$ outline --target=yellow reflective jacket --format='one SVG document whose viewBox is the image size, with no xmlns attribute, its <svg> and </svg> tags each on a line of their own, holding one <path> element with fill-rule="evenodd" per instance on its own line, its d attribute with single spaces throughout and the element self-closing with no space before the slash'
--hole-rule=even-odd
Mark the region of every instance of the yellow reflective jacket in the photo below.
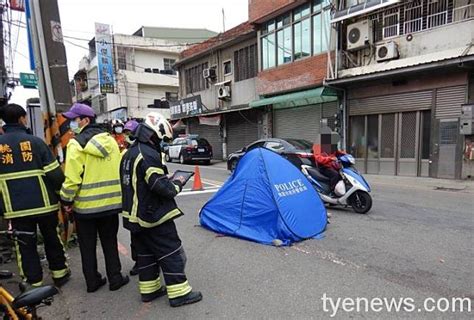
<svg viewBox="0 0 474 320">
<path fill-rule="evenodd" d="M 105 132 L 97 125 L 90 125 L 82 130 L 80 134 L 69 142 L 66 153 L 65 181 L 62 186 L 60 194 L 62 202 L 66 204 L 73 204 L 73 211 L 77 214 L 87 216 L 106 213 L 121 212 L 121 190 L 119 174 L 119 169 L 121 157 L 118 145 L 114 139 L 110 134 Z"/>
</svg>

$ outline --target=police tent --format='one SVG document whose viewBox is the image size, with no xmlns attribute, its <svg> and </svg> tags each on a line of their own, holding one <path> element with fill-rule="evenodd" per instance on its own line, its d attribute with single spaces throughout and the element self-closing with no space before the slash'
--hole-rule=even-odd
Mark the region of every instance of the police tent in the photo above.
<svg viewBox="0 0 474 320">
<path fill-rule="evenodd" d="M 249 152 L 241 159 L 237 168 L 221 189 L 205 204 L 200 213 L 200 222 L 202 226 L 220 234 L 228 235 L 269 245 L 276 243 L 286 245 L 321 235 L 325 229 L 327 221 L 326 210 L 318 195 L 309 182 L 295 166 L 275 152 L 263 148 L 259 148 Z"/>
</svg>

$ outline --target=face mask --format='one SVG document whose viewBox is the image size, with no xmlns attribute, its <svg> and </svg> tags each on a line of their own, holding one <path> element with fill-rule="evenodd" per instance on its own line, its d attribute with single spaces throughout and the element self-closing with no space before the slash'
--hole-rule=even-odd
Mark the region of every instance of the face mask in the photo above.
<svg viewBox="0 0 474 320">
<path fill-rule="evenodd" d="M 75 121 L 71 121 L 70 124 L 70 128 L 73 132 L 77 134 L 80 133 L 81 128 L 79 127 L 79 123 Z"/>
<path fill-rule="evenodd" d="M 123 128 L 121 127 L 115 127 L 114 130 L 117 134 L 119 134 L 123 132 Z"/>
<path fill-rule="evenodd" d="M 127 135 L 125 138 L 126 142 L 131 145 L 132 145 L 135 140 L 135 139 L 130 136 L 131 135 Z"/>
</svg>

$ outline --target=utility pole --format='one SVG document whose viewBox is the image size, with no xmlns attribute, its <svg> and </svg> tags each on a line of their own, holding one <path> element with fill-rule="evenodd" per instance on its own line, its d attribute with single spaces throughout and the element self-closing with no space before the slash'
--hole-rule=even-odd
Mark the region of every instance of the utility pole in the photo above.
<svg viewBox="0 0 474 320">
<path fill-rule="evenodd" d="M 36 73 L 38 77 L 38 84 L 40 95 L 41 107 L 47 123 L 45 130 L 45 137 L 46 141 L 52 148 L 56 152 L 61 155 L 67 141 L 66 135 L 68 132 L 65 125 L 65 120 L 60 114 L 68 109 L 71 105 L 72 101 L 68 76 L 66 55 L 61 27 L 57 0 L 44 1 L 36 0 L 27 0 L 27 4 L 32 18 L 28 21 L 31 32 L 32 42 L 36 65 Z"/>
<path fill-rule="evenodd" d="M 4 7 L 3 0 L 0 4 L 0 36 L 0 108 L 7 104 L 8 100 L 7 91 L 6 92 L 7 82 L 7 75 L 5 65 L 4 44 L 4 40 L 3 17 Z"/>
</svg>

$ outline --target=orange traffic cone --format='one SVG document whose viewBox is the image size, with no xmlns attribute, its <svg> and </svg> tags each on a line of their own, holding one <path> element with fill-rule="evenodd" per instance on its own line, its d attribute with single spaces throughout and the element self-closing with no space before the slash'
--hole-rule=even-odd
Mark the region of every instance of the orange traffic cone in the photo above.
<svg viewBox="0 0 474 320">
<path fill-rule="evenodd" d="M 200 175 L 200 171 L 199 166 L 195 166 L 194 182 L 193 184 L 192 191 L 197 191 L 204 190 L 201 179 Z"/>
</svg>

